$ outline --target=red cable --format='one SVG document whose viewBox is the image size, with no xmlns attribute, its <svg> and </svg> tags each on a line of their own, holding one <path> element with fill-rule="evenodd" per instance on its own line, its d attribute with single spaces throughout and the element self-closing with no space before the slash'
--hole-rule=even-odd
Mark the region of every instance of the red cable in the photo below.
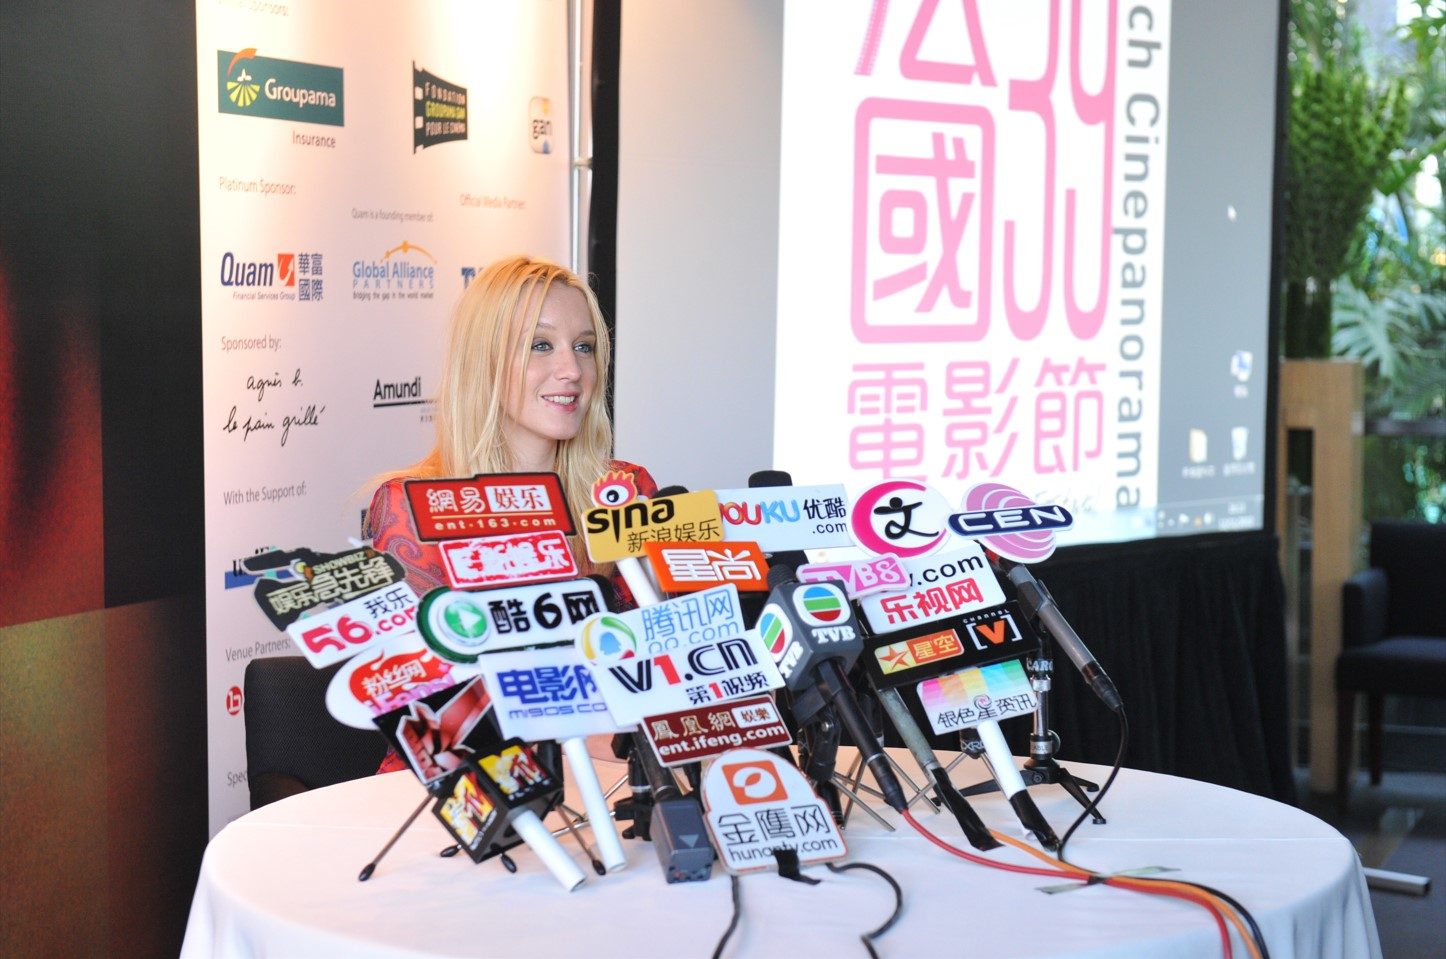
<svg viewBox="0 0 1446 959">
<path fill-rule="evenodd" d="M 1228 930 L 1223 917 L 1214 905 L 1185 891 L 1153 887 L 1145 887 L 1129 885 L 1114 878 L 1106 878 L 1104 884 L 1145 894 L 1167 896 L 1192 902 L 1208 910 L 1215 922 L 1221 938 L 1223 955 L 1228 959 L 1232 959 L 1233 954 Z"/>
<path fill-rule="evenodd" d="M 982 865 L 1006 871 L 1079 881 L 1083 878 L 1077 873 L 1061 870 L 1031 867 L 1002 862 L 969 853 L 946 842 L 923 827 L 906 808 L 901 815 L 914 829 L 936 846 L 957 857 Z M 1162 895 L 1195 903 L 1208 911 L 1215 922 L 1221 938 L 1222 950 L 1225 959 L 1234 959 L 1228 930 L 1219 911 L 1212 903 L 1182 891 L 1128 884 L 1128 877 L 1111 877 L 1098 880 L 1104 884 L 1131 891 L 1154 895 Z"/>
</svg>

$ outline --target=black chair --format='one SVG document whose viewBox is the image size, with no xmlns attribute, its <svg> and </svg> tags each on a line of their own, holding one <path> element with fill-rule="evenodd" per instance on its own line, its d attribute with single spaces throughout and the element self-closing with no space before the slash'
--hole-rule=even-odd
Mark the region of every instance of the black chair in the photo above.
<svg viewBox="0 0 1446 959">
<path fill-rule="evenodd" d="M 250 660 L 244 674 L 244 713 L 251 810 L 297 793 L 374 774 L 386 751 L 386 743 L 379 731 L 355 729 L 337 722 L 325 708 L 325 693 L 330 680 L 343 664 L 319 670 L 297 655 Z"/>
<path fill-rule="evenodd" d="M 1446 697 L 1446 524 L 1385 520 L 1371 523 L 1369 566 L 1345 582 L 1343 597 L 1343 650 L 1336 663 L 1337 717 L 1337 795 L 1343 805 L 1348 794 L 1350 749 L 1355 723 L 1356 694 L 1366 693 L 1368 734 L 1366 751 L 1371 785 L 1381 783 L 1381 731 L 1384 695 Z"/>
</svg>

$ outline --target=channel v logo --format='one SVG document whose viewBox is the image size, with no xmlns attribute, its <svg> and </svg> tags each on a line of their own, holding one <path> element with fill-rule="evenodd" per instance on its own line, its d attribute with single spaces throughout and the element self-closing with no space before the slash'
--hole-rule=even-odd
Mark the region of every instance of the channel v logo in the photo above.
<svg viewBox="0 0 1446 959">
<path fill-rule="evenodd" d="M 630 668 L 626 665 L 618 665 L 609 667 L 609 671 L 629 693 L 641 693 L 651 690 L 653 681 L 653 659 L 635 659 Z"/>
<path fill-rule="evenodd" d="M 985 651 L 1003 646 L 1021 639 L 1021 635 L 1011 614 L 1005 613 L 998 616 L 974 622 L 969 625 L 969 633 L 977 649 Z"/>
</svg>

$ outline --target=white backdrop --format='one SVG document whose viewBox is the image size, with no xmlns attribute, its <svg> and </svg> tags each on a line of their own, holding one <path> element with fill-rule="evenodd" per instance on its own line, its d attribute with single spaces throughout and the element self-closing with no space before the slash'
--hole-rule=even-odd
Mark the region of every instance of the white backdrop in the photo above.
<svg viewBox="0 0 1446 959">
<path fill-rule="evenodd" d="M 334 0 L 305 4 L 197 0 L 197 37 L 206 501 L 207 661 L 210 820 L 212 833 L 248 808 L 240 687 L 245 665 L 253 657 L 294 651 L 257 608 L 239 561 L 271 547 L 340 550 L 357 534 L 369 476 L 414 462 L 428 447 L 444 329 L 467 272 L 509 253 L 526 252 L 568 262 L 567 10 L 565 0 L 515 0 L 505 3 Z M 448 124 L 414 136 L 420 78 L 424 121 Z"/>
</svg>

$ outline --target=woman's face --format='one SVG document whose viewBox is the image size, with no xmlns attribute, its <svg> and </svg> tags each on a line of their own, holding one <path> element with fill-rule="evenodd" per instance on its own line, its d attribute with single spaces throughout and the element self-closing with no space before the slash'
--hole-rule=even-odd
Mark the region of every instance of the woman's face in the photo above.
<svg viewBox="0 0 1446 959">
<path fill-rule="evenodd" d="M 514 386 L 505 396 L 506 436 L 518 469 L 543 471 L 553 469 L 556 442 L 576 437 L 594 394 L 598 374 L 595 359 L 597 345 L 591 319 L 583 293 L 569 286 L 555 283 L 544 299 L 535 334 L 527 347 L 525 363 L 519 360 L 511 371 L 511 384 L 521 383 L 520 393 Z"/>
</svg>

